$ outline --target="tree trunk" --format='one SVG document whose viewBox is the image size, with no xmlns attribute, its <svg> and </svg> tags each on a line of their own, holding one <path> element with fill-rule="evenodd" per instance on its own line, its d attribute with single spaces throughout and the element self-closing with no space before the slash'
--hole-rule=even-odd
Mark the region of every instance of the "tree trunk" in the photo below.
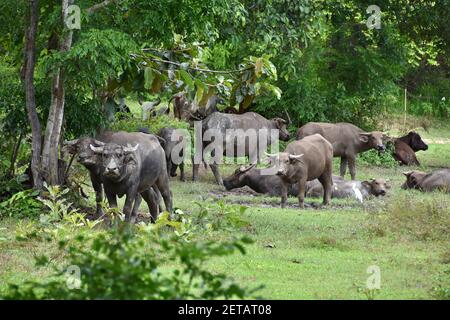
<svg viewBox="0 0 450 320">
<path fill-rule="evenodd" d="M 34 77 L 36 49 L 36 38 L 39 14 L 39 0 L 29 0 L 30 6 L 29 27 L 26 33 L 25 48 L 25 78 L 24 80 L 25 86 L 27 114 L 30 122 L 32 134 L 32 151 L 31 168 L 33 187 L 38 190 L 42 189 L 43 184 L 40 170 L 41 166 L 41 140 L 42 136 L 41 127 L 36 108 Z"/>
<path fill-rule="evenodd" d="M 59 147 L 64 116 L 65 99 L 64 78 L 64 73 L 62 68 L 59 68 L 55 73 L 52 80 L 51 100 L 51 104 L 47 121 L 46 131 L 44 141 L 44 145 L 42 155 L 42 168 L 45 173 L 45 179 L 49 185 L 57 185 L 62 183 L 62 177 L 60 176 L 59 159 Z M 60 52 L 66 52 L 71 49 L 73 32 L 66 29 L 65 35 L 60 44 Z M 62 0 L 62 21 L 64 27 L 67 13 L 68 6 L 72 4 L 74 0 Z"/>
</svg>

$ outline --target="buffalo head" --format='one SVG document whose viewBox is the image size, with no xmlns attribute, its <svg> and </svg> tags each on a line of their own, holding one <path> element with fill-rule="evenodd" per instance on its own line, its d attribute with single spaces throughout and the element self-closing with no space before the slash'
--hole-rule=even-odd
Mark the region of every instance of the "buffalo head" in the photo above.
<svg viewBox="0 0 450 320">
<path fill-rule="evenodd" d="M 227 190 L 231 190 L 235 188 L 239 188 L 244 186 L 245 184 L 244 180 L 246 175 L 250 170 L 256 166 L 256 164 L 253 164 L 247 167 L 243 166 L 241 166 L 235 170 L 235 172 L 227 178 L 223 179 L 223 183 L 225 187 Z"/>
<path fill-rule="evenodd" d="M 428 149 L 428 145 L 422 140 L 419 134 L 413 131 L 410 131 L 407 136 L 409 141 L 409 146 L 416 152 L 420 150 L 426 151 Z"/>
<path fill-rule="evenodd" d="M 380 178 L 375 178 L 368 181 L 363 181 L 362 184 L 364 186 L 368 189 L 369 193 L 378 197 L 378 196 L 382 196 L 386 195 L 387 189 L 391 189 L 390 188 L 389 180 L 387 180 Z"/>
<path fill-rule="evenodd" d="M 107 178 L 116 181 L 120 181 L 130 172 L 126 169 L 136 165 L 136 161 L 135 152 L 139 149 L 139 144 L 133 147 L 127 145 L 127 147 L 112 143 L 109 143 L 102 146 L 96 147 L 91 144 L 90 149 L 95 153 L 102 156 L 102 165 L 104 169 L 103 175 Z"/>
<path fill-rule="evenodd" d="M 106 144 L 102 142 L 91 138 L 81 138 L 73 140 L 64 142 L 63 152 L 67 152 L 73 155 L 78 154 L 78 162 L 87 167 L 95 166 L 98 162 L 98 157 L 96 153 L 90 148 L 90 144 L 96 147 L 100 147 Z"/>
<path fill-rule="evenodd" d="M 301 162 L 301 158 L 303 157 L 303 154 L 298 155 L 281 152 L 277 154 L 267 154 L 270 158 L 270 162 L 275 165 L 276 169 L 276 174 L 279 176 L 288 177 L 286 178 L 292 177 L 295 173 L 296 169 L 296 165 Z"/>
<path fill-rule="evenodd" d="M 270 120 L 273 122 L 275 128 L 279 130 L 279 139 L 283 141 L 288 141 L 290 137 L 289 131 L 287 129 L 287 124 L 289 123 L 285 120 L 281 118 L 275 118 Z"/>
<path fill-rule="evenodd" d="M 403 172 L 406 178 L 406 180 L 401 187 L 403 189 L 416 189 L 420 188 L 420 183 L 425 176 L 426 174 L 425 172 L 417 171 L 410 171 L 408 172 Z"/>
<path fill-rule="evenodd" d="M 359 134 L 359 138 L 363 143 L 367 145 L 371 148 L 378 150 L 376 151 L 384 152 L 386 148 L 385 147 L 384 142 L 385 136 L 382 132 L 376 131 L 372 131 L 374 132 L 364 132 Z"/>
</svg>

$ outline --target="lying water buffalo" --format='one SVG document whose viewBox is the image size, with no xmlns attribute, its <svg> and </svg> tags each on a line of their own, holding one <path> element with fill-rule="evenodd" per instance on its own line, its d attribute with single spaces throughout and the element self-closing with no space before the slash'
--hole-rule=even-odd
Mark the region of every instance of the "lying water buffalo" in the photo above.
<svg viewBox="0 0 450 320">
<path fill-rule="evenodd" d="M 366 132 L 350 123 L 335 123 L 337 124 L 310 122 L 299 128 L 297 132 L 297 141 L 313 134 L 319 134 L 321 135 L 332 144 L 334 157 L 341 157 L 340 174 L 343 178 L 346 172 L 347 164 L 349 168 L 351 179 L 355 181 L 356 171 L 356 156 L 357 154 L 373 148 L 379 151 L 385 151 L 385 146 L 383 142 L 384 134 L 378 131 Z"/>
<path fill-rule="evenodd" d="M 415 152 L 422 150 L 426 151 L 428 149 L 428 145 L 423 141 L 418 133 L 411 131 L 406 135 L 400 138 L 394 139 L 394 145 L 395 149 L 393 154 L 394 158 L 402 164 L 407 165 L 420 165 L 420 164 L 416 157 Z"/>
<path fill-rule="evenodd" d="M 362 202 L 364 198 L 371 196 L 384 196 L 390 187 L 387 180 L 380 178 L 373 179 L 369 181 L 344 181 L 341 177 L 333 176 L 332 198 L 356 198 Z M 306 192 L 306 197 L 319 197 L 323 196 L 323 188 L 318 180 L 314 180 L 307 183 Z"/>
<path fill-rule="evenodd" d="M 183 143 L 183 137 L 181 136 L 177 138 L 174 134 L 176 128 L 169 127 L 161 129 L 158 133 L 158 136 L 164 140 L 160 143 L 164 149 L 166 158 L 167 167 L 167 171 L 170 176 L 174 177 L 177 175 L 176 171 L 179 166 L 180 170 L 180 180 L 185 182 L 184 165 L 184 155 L 183 148 L 181 148 L 179 155 L 182 160 L 180 164 L 172 158 L 172 153 L 174 149 L 178 144 Z"/>
<path fill-rule="evenodd" d="M 90 145 L 90 149 L 97 154 L 102 156 L 102 176 L 105 192 L 111 207 L 117 207 L 117 196 L 121 197 L 126 194 L 126 198 L 123 212 L 128 221 L 134 221 L 135 217 L 134 213 L 137 211 L 140 202 L 139 194 L 145 199 L 148 204 L 153 221 L 155 221 L 158 213 L 157 202 L 151 192 L 151 187 L 156 186 L 159 190 L 163 198 L 167 211 L 172 212 L 172 194 L 169 187 L 169 180 L 166 168 L 166 163 L 165 154 L 157 138 L 152 135 L 141 133 L 118 132 L 113 134 L 112 143 L 103 144 L 99 141 L 96 143 L 101 146 Z M 133 143 L 135 146 L 128 146 Z"/>
<path fill-rule="evenodd" d="M 442 169 L 429 173 L 418 171 L 414 171 L 404 172 L 406 179 L 405 183 L 402 186 L 403 189 L 416 189 L 427 192 L 431 191 L 438 190 L 445 192 L 450 193 L 450 169 Z"/>
<path fill-rule="evenodd" d="M 238 157 L 248 156 L 251 163 L 257 162 L 266 150 L 261 149 L 262 145 L 268 146 L 274 142 L 271 134 L 271 130 L 277 130 L 279 133 L 279 139 L 286 141 L 290 138 L 287 129 L 287 121 L 281 118 L 276 118 L 269 120 L 256 113 L 250 112 L 242 114 L 228 114 L 216 112 L 206 118 L 202 123 L 203 145 L 203 150 L 207 149 L 209 145 L 215 146 L 219 146 L 223 155 L 231 156 L 235 158 Z M 213 160 L 209 163 L 218 184 L 222 185 L 223 183 L 218 167 L 218 161 Z M 199 163 L 195 163 L 193 167 L 193 180 L 196 181 L 198 176 Z M 207 132 L 212 133 L 211 141 L 206 141 Z M 215 141 L 215 134 L 219 134 L 222 141 Z M 214 158 L 216 149 L 212 149 L 210 155 Z M 265 139 L 265 141 L 259 139 Z"/>
<path fill-rule="evenodd" d="M 298 196 L 300 209 L 304 207 L 304 200 L 307 181 L 318 179 L 324 188 L 323 204 L 329 204 L 331 198 L 332 180 L 332 169 L 333 147 L 325 138 L 318 134 L 309 136 L 305 137 L 301 140 L 292 142 L 287 146 L 285 151 L 275 155 L 270 155 L 273 163 L 274 159 L 277 169 L 277 174 L 282 178 L 283 186 L 281 200 L 281 206 L 285 207 L 287 199 L 288 189 L 288 185 L 298 183 Z"/>
<path fill-rule="evenodd" d="M 283 182 L 281 177 L 277 175 L 266 175 L 262 174 L 264 169 L 259 169 L 255 168 L 256 164 L 251 165 L 246 167 L 245 166 L 241 166 L 232 174 L 224 179 L 223 178 L 223 183 L 226 189 L 229 190 L 246 186 L 250 187 L 253 190 L 258 193 L 265 194 L 272 196 L 282 196 Z M 297 195 L 298 191 L 294 194 L 290 191 L 294 188 L 289 188 L 289 194 Z"/>
</svg>

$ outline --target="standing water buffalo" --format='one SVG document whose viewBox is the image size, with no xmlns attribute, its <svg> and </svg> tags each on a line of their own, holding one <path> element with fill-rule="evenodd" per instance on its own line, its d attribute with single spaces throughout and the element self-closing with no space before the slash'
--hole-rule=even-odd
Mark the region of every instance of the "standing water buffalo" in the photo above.
<svg viewBox="0 0 450 320">
<path fill-rule="evenodd" d="M 151 187 L 156 186 L 161 193 L 167 210 L 172 213 L 172 194 L 169 187 L 169 180 L 166 168 L 165 154 L 157 138 L 152 135 L 141 133 L 118 132 L 113 134 L 113 139 L 114 143 L 108 143 L 98 146 L 90 145 L 90 149 L 97 154 L 102 156 L 102 175 L 105 192 L 111 207 L 117 207 L 117 196 L 121 197 L 126 194 L 126 198 L 123 212 L 128 221 L 135 221 L 135 214 L 139 205 L 139 194 L 145 199 L 148 204 L 153 221 L 156 220 L 158 212 L 157 202 L 151 192 Z M 128 146 L 133 143 L 135 146 Z"/>
<path fill-rule="evenodd" d="M 89 172 L 91 180 L 92 186 L 94 188 L 97 208 L 96 211 L 97 218 L 103 215 L 102 205 L 103 199 L 103 174 L 104 170 L 101 163 L 101 158 L 91 149 L 90 145 L 99 147 L 104 145 L 109 142 L 116 141 L 120 141 L 124 144 L 134 143 L 133 137 L 123 137 L 122 132 L 103 132 L 95 138 L 82 138 L 70 141 L 64 142 L 64 150 L 72 154 L 78 154 L 78 160 Z M 151 204 L 147 201 L 153 220 L 155 218 L 159 209 L 159 191 L 155 184 L 148 192 L 149 197 L 145 200 L 151 200 Z M 141 200 L 142 200 L 139 194 L 136 199 L 136 203 L 133 209 L 132 216 L 136 216 Z M 116 139 L 119 135 L 120 139 Z"/>
<path fill-rule="evenodd" d="M 298 196 L 300 209 L 304 207 L 304 200 L 307 181 L 318 179 L 324 188 L 323 205 L 329 204 L 331 198 L 332 178 L 332 169 L 333 147 L 325 138 L 318 134 L 314 134 L 306 137 L 299 141 L 292 142 L 287 146 L 285 151 L 275 155 L 270 155 L 273 161 L 274 157 L 277 168 L 277 174 L 283 179 L 283 186 L 281 200 L 281 208 L 285 207 L 287 199 L 288 189 L 289 184 L 298 183 Z"/>
<path fill-rule="evenodd" d="M 427 192 L 431 191 L 438 190 L 445 192 L 450 193 L 450 169 L 442 169 L 429 173 L 422 172 L 420 171 L 416 171 L 404 172 L 406 179 L 405 183 L 402 186 L 403 189 L 416 189 Z"/>
<path fill-rule="evenodd" d="M 345 176 L 347 165 L 348 165 L 352 181 L 355 180 L 356 172 L 356 156 L 357 154 L 373 148 L 379 151 L 385 151 L 385 146 L 383 142 L 384 134 L 378 131 L 369 132 L 365 132 L 361 129 L 349 123 L 337 123 L 335 124 L 310 122 L 299 128 L 297 132 L 297 141 L 313 134 L 320 134 L 333 145 L 333 157 L 341 157 L 340 173 L 341 177 Z"/>
<path fill-rule="evenodd" d="M 228 114 L 216 112 L 206 118 L 202 123 L 203 149 L 207 149 L 210 144 L 214 146 L 219 146 L 222 150 L 223 155 L 238 157 L 248 156 L 251 163 L 255 163 L 262 155 L 265 150 L 259 149 L 264 143 L 266 147 L 273 143 L 271 134 L 271 130 L 278 130 L 280 139 L 284 141 L 289 140 L 289 133 L 287 130 L 287 121 L 280 118 L 276 118 L 269 120 L 256 113 L 250 112 L 242 114 Z M 213 160 L 210 165 L 212 171 L 218 184 L 222 186 L 223 182 L 218 167 L 218 162 Z M 195 163 L 193 167 L 193 180 L 196 181 L 198 176 L 199 163 Z M 210 141 L 205 141 L 206 133 L 212 133 L 214 138 Z M 215 133 L 220 135 L 221 141 L 215 141 Z M 266 141 L 260 141 L 260 135 L 265 137 Z M 216 157 L 214 148 L 211 153 L 212 157 Z"/>
<path fill-rule="evenodd" d="M 332 198 L 348 198 L 355 197 L 362 202 L 364 198 L 371 196 L 384 196 L 390 187 L 387 180 L 380 178 L 373 179 L 369 181 L 346 181 L 339 177 L 333 176 Z M 306 197 L 319 197 L 323 196 L 323 188 L 317 179 L 307 183 L 306 192 Z"/>
<path fill-rule="evenodd" d="M 160 130 L 158 134 L 163 140 L 161 144 L 164 149 L 166 158 L 167 167 L 167 171 L 170 176 L 174 177 L 177 175 L 176 171 L 179 165 L 180 171 L 180 180 L 185 182 L 184 165 L 184 154 L 183 149 L 185 148 L 181 148 L 179 155 L 183 160 L 179 164 L 175 162 L 172 158 L 172 153 L 174 149 L 178 144 L 183 143 L 183 138 L 181 135 L 179 138 L 175 139 L 176 138 L 174 134 L 177 128 L 168 127 Z"/>
<path fill-rule="evenodd" d="M 402 164 L 407 165 L 420 165 L 420 164 L 416 157 L 415 152 L 420 150 L 424 150 L 424 151 L 428 149 L 428 145 L 423 141 L 418 133 L 411 131 L 406 135 L 402 137 L 394 139 L 394 145 L 395 149 L 393 157 Z"/>
</svg>

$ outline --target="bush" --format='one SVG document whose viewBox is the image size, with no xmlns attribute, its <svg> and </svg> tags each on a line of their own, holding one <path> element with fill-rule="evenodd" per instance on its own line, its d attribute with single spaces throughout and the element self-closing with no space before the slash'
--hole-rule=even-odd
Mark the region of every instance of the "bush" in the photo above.
<svg viewBox="0 0 450 320">
<path fill-rule="evenodd" d="M 358 154 L 358 163 L 362 165 L 369 166 L 395 167 L 399 163 L 394 159 L 393 155 L 394 151 L 394 145 L 391 143 L 387 143 L 386 149 L 384 153 L 380 153 L 373 149 L 367 151 L 362 153 Z"/>
<path fill-rule="evenodd" d="M 6 216 L 10 217 L 23 218 L 36 218 L 41 214 L 42 210 L 42 204 L 37 200 L 38 192 L 31 190 L 24 190 L 14 194 L 8 199 L 0 203 L 0 217 L 4 217 Z"/>
<path fill-rule="evenodd" d="M 157 117 L 151 117 L 147 120 L 143 120 L 135 117 L 130 117 L 115 121 L 111 126 L 111 129 L 117 131 L 121 130 L 129 132 L 136 132 L 140 128 L 148 128 L 151 133 L 156 134 L 163 128 L 168 127 L 172 127 L 180 129 L 184 129 L 189 130 L 190 128 L 189 124 L 183 121 L 170 117 L 166 115 L 162 115 Z"/>
<path fill-rule="evenodd" d="M 246 298 L 254 292 L 241 287 L 222 274 L 213 273 L 204 268 L 204 264 L 212 258 L 231 254 L 237 250 L 244 254 L 244 244 L 251 242 L 246 238 L 219 244 L 217 241 L 199 242 L 187 242 L 175 236 L 162 235 L 153 229 L 138 233 L 133 232 L 130 226 L 123 224 L 117 228 L 94 236 L 79 236 L 74 244 L 68 247 L 67 265 L 62 269 L 56 269 L 50 278 L 37 281 L 28 281 L 21 285 L 10 284 L 3 299 L 187 299 Z M 48 265 L 49 261 L 48 257 L 39 257 L 36 262 L 40 266 Z M 66 243 L 61 242 L 62 249 Z"/>
</svg>

